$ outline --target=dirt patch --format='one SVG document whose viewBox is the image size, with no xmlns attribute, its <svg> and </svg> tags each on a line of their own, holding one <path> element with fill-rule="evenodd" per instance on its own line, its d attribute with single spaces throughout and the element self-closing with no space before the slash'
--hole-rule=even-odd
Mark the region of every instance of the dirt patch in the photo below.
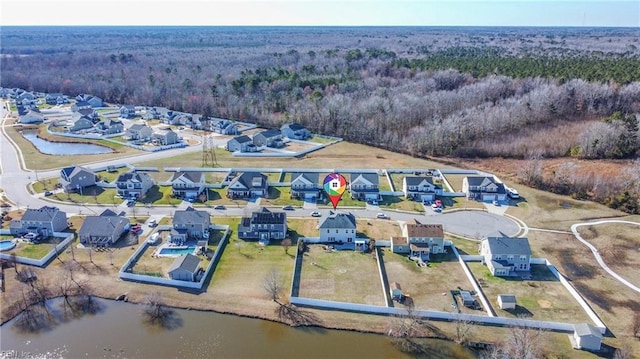
<svg viewBox="0 0 640 359">
<path fill-rule="evenodd" d="M 540 308 L 547 309 L 553 308 L 553 306 L 551 302 L 547 300 L 539 300 L 537 301 Z"/>
</svg>

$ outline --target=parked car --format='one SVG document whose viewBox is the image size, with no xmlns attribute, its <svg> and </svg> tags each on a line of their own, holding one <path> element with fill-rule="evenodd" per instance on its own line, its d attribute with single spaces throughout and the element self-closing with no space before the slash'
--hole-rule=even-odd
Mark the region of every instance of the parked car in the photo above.
<svg viewBox="0 0 640 359">
<path fill-rule="evenodd" d="M 213 208 L 216 210 L 224 210 L 227 208 L 223 205 L 217 205 Z"/>
<path fill-rule="evenodd" d="M 493 205 L 496 206 L 500 206 L 500 204 L 498 200 L 493 200 Z"/>
<path fill-rule="evenodd" d="M 319 217 L 322 215 L 317 211 L 313 211 L 312 213 L 311 211 L 311 216 L 314 217 Z"/>
<path fill-rule="evenodd" d="M 157 221 L 156 219 L 152 219 L 150 220 L 148 225 L 151 227 L 153 227 L 157 226 Z"/>
<path fill-rule="evenodd" d="M 135 204 L 135 200 L 128 200 L 127 202 L 127 206 L 129 207 L 133 207 Z"/>
<path fill-rule="evenodd" d="M 388 219 L 389 217 L 384 213 L 377 213 L 376 217 L 379 219 Z"/>
<path fill-rule="evenodd" d="M 435 212 L 439 212 L 443 209 L 439 206 L 438 207 L 435 203 L 431 205 L 431 207 Z"/>
<path fill-rule="evenodd" d="M 441 200 L 437 199 L 436 199 L 434 203 L 437 206 L 441 208 L 442 208 L 443 205 Z"/>
<path fill-rule="evenodd" d="M 290 205 L 286 205 L 288 206 L 283 206 L 282 209 L 285 210 L 291 211 L 295 209 Z"/>
<path fill-rule="evenodd" d="M 53 195 L 53 192 L 49 191 L 45 191 L 47 192 L 44 192 L 44 196 L 49 196 Z"/>
</svg>

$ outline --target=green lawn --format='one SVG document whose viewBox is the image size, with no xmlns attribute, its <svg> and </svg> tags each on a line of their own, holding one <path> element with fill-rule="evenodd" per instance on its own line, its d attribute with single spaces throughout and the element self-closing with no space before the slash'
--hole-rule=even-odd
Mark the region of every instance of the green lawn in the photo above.
<svg viewBox="0 0 640 359">
<path fill-rule="evenodd" d="M 111 183 L 117 179 L 120 174 L 125 173 L 130 171 L 129 167 L 120 167 L 122 168 L 117 168 L 115 172 L 103 171 L 96 172 L 96 175 L 101 179 L 105 179 L 108 181 L 107 182 Z"/>
<path fill-rule="evenodd" d="M 400 210 L 405 211 L 411 211 L 420 213 L 424 213 L 424 206 L 419 202 L 407 200 L 402 197 L 394 196 L 383 196 L 383 199 L 380 203 L 380 207 L 384 208 Z"/>
<path fill-rule="evenodd" d="M 20 257 L 24 257 L 34 259 L 41 259 L 47 254 L 54 248 L 56 244 L 48 243 L 33 244 L 25 243 L 19 243 L 15 249 L 12 252 L 16 253 L 16 256 Z"/>
<path fill-rule="evenodd" d="M 182 201 L 181 199 L 172 197 L 172 186 L 163 186 L 153 185 L 149 190 L 143 199 L 139 200 L 138 203 L 160 205 L 170 205 L 175 206 L 179 205 Z"/>
<path fill-rule="evenodd" d="M 57 193 L 52 196 L 54 199 L 66 202 L 95 204 L 112 205 L 119 204 L 122 200 L 115 197 L 117 193 L 116 188 L 104 188 L 96 186 L 93 186 L 82 189 L 81 193 Z"/>
<path fill-rule="evenodd" d="M 58 183 L 58 179 L 56 178 L 48 178 L 44 179 L 40 179 L 37 181 L 33 183 L 33 188 L 36 193 L 42 193 L 46 191 L 53 190 L 54 190 L 57 183 Z"/>
</svg>

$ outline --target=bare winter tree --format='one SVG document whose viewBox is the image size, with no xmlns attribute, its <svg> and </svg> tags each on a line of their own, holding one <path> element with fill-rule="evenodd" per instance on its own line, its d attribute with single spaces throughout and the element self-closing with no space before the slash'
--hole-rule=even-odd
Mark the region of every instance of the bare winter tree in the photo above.
<svg viewBox="0 0 640 359">
<path fill-rule="evenodd" d="M 143 310 L 142 313 L 145 320 L 152 324 L 156 324 L 162 326 L 167 326 L 169 320 L 173 315 L 173 310 L 166 305 L 163 297 L 161 293 L 158 292 L 154 292 L 149 294 L 145 297 Z"/>
<path fill-rule="evenodd" d="M 271 299 L 276 303 L 281 304 L 279 301 L 280 296 L 284 288 L 284 282 L 282 277 L 282 273 L 276 268 L 272 268 L 265 277 L 263 283 L 263 287 Z"/>
<path fill-rule="evenodd" d="M 402 351 L 416 353 L 424 352 L 426 348 L 423 343 L 420 342 L 420 338 L 424 338 L 430 333 L 434 333 L 434 327 L 429 323 L 427 319 L 420 316 L 409 306 L 405 315 L 396 315 L 392 316 L 387 331 L 387 335 L 391 337 L 392 343 Z"/>
<path fill-rule="evenodd" d="M 537 329 L 529 328 L 522 326 L 511 327 L 509 333 L 503 342 L 496 344 L 492 348 L 484 357 L 487 359 L 509 359 L 513 358 L 524 359 L 538 359 L 543 357 L 541 351 L 539 343 L 542 339 L 542 332 Z"/>
<path fill-rule="evenodd" d="M 471 332 L 474 327 L 474 323 L 472 321 L 462 318 L 459 314 L 455 320 L 455 330 L 454 339 L 456 343 L 461 344 L 466 343 L 470 336 Z"/>
</svg>

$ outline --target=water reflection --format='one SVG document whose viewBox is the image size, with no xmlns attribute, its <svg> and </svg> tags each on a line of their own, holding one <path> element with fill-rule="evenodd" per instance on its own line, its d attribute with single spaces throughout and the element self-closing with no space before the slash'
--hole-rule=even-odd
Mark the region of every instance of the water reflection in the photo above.
<svg viewBox="0 0 640 359">
<path fill-rule="evenodd" d="M 112 153 L 113 151 L 107 147 L 93 144 L 81 143 L 55 142 L 51 142 L 38 137 L 36 132 L 25 131 L 21 134 L 28 140 L 42 153 L 52 155 L 72 155 L 95 154 L 99 154 Z"/>
<path fill-rule="evenodd" d="M 193 310 L 175 310 L 176 324 L 169 329 L 147 325 L 142 315 L 142 307 L 138 305 L 98 299 L 103 309 L 94 314 L 82 316 L 77 319 L 58 323 L 52 330 L 35 333 L 24 332 L 17 328 L 15 319 L 0 327 L 0 351 L 12 350 L 34 354 L 52 352 L 64 357 L 163 358 L 367 358 L 409 358 L 414 357 L 398 351 L 385 336 L 312 327 L 306 328 L 294 328 L 284 325 L 260 320 Z M 434 340 L 431 358 L 473 358 L 471 352 L 449 342 Z M 52 301 L 52 306 L 60 307 L 60 298 Z"/>
</svg>

